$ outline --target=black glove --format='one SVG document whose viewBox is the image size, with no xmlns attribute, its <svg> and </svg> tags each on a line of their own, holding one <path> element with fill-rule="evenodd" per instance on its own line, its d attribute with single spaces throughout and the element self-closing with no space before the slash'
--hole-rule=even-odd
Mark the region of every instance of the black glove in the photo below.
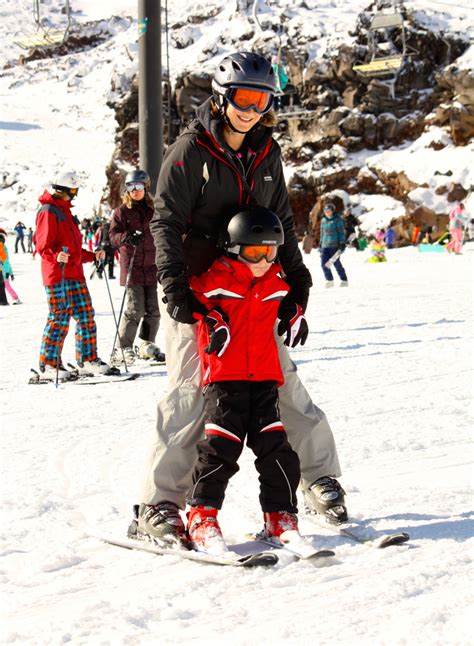
<svg viewBox="0 0 474 646">
<path fill-rule="evenodd" d="M 224 314 L 218 309 L 213 309 L 204 316 L 203 321 L 207 324 L 210 338 L 209 345 L 203 350 L 208 354 L 216 353 L 217 357 L 222 356 L 226 349 L 231 339 L 230 329 L 224 317 Z"/>
<path fill-rule="evenodd" d="M 299 343 L 304 346 L 309 332 L 308 325 L 304 316 L 303 310 L 301 306 L 295 303 L 288 303 L 282 308 L 285 299 L 283 299 L 279 309 L 278 316 L 280 319 L 277 330 L 280 337 L 286 334 L 284 345 L 294 347 Z"/>
<path fill-rule="evenodd" d="M 339 247 L 339 251 L 340 249 L 341 254 L 345 251 L 346 245 L 347 244 L 340 244 Z"/>
<path fill-rule="evenodd" d="M 7 280 L 9 279 L 13 281 L 14 279 L 14 275 L 11 273 L 6 273 L 6 276 Z"/>
<path fill-rule="evenodd" d="M 171 318 L 180 323 L 193 324 L 206 315 L 208 311 L 206 307 L 199 302 L 189 287 L 183 287 L 175 292 L 167 294 L 162 300 L 167 306 L 167 311 Z"/>
<path fill-rule="evenodd" d="M 144 235 L 143 232 L 137 230 L 128 234 L 125 239 L 124 242 L 129 245 L 136 246 L 142 241 Z"/>
</svg>

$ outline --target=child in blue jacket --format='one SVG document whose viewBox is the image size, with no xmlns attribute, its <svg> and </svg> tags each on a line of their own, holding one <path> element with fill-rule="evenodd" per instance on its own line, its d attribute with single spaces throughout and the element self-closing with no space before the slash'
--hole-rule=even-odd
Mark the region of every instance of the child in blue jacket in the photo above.
<svg viewBox="0 0 474 646">
<path fill-rule="evenodd" d="M 344 252 L 346 246 L 345 241 L 345 233 L 344 222 L 340 215 L 336 214 L 334 205 L 330 203 L 325 206 L 323 212 L 323 217 L 321 223 L 320 240 L 321 265 L 326 281 L 326 287 L 334 287 L 334 281 L 333 276 L 330 266 L 333 264 L 341 281 L 341 286 L 347 286 L 348 282 L 346 273 L 339 256 Z M 337 254 L 335 261 L 327 266 L 327 264 L 333 257 Z"/>
</svg>

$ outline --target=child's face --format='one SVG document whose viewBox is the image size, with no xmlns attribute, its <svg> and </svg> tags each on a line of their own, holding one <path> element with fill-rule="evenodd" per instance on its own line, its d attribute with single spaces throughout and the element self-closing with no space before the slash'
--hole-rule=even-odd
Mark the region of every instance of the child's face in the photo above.
<svg viewBox="0 0 474 646">
<path fill-rule="evenodd" d="M 258 278 L 263 276 L 268 271 L 272 264 L 272 263 L 267 262 L 266 258 L 262 258 L 258 263 L 253 263 L 249 262 L 240 256 L 238 256 L 239 261 L 247 265 L 250 269 L 254 277 Z"/>
</svg>

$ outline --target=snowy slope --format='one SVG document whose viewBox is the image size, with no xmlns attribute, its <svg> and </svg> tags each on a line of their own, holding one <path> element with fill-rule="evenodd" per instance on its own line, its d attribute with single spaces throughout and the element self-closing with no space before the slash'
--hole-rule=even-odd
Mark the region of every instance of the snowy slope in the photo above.
<svg viewBox="0 0 474 646">
<path fill-rule="evenodd" d="M 2 366 L 2 480 L 4 537 L 0 547 L 5 644 L 200 644 L 322 644 L 333 645 L 372 644 L 469 645 L 473 547 L 472 478 L 472 280 L 473 246 L 460 257 L 418 253 L 412 248 L 393 250 L 386 265 L 370 265 L 366 255 L 350 250 L 343 256 L 351 284 L 349 289 L 324 290 L 317 252 L 305 257 L 315 281 L 308 316 L 311 331 L 306 346 L 292 351 L 300 374 L 315 401 L 325 410 L 336 435 L 350 510 L 355 517 L 368 518 L 378 530 L 402 529 L 412 534 L 411 548 L 391 548 L 384 553 L 329 535 L 306 519 L 301 522 L 303 532 L 314 536 L 315 545 L 336 549 L 337 561 L 326 568 L 292 561 L 282 555 L 279 566 L 267 571 L 237 571 L 126 551 L 100 544 L 90 534 L 124 535 L 137 494 L 157 399 L 165 388 L 165 372 L 161 367 L 129 384 L 93 386 L 27 386 L 28 369 L 36 364 L 46 310 L 37 261 L 24 254 L 12 255 L 17 289 L 25 304 L 1 310 Z M 240 472 L 231 482 L 222 515 L 222 527 L 230 544 L 243 542 L 246 531 L 259 529 L 261 520 L 252 454 L 244 451 Z M 90 282 L 99 330 L 99 351 L 107 358 L 114 334 L 105 283 L 96 279 Z M 73 334 L 69 334 L 64 358 L 74 361 Z M 122 293 L 116 282 L 111 284 L 117 309 Z"/>
<path fill-rule="evenodd" d="M 30 366 L 35 368 L 47 310 L 38 259 L 12 254 L 16 288 L 24 305 L 0 308 L 0 381 L 2 425 L 1 478 L 3 534 L 0 551 L 2 625 L 1 643 L 24 645 L 216 644 L 377 645 L 465 646 L 472 641 L 468 607 L 472 604 L 473 521 L 472 514 L 472 296 L 473 244 L 459 257 L 418 253 L 411 248 L 389 252 L 389 262 L 381 266 L 365 263 L 367 256 L 348 250 L 343 257 L 351 287 L 325 291 L 316 253 L 305 257 L 315 282 L 308 312 L 311 333 L 306 345 L 292 352 L 301 376 L 312 396 L 328 416 L 337 439 L 351 514 L 369 520 L 380 531 L 399 529 L 411 532 L 411 547 L 379 552 L 324 533 L 307 519 L 300 522 L 303 532 L 314 536 L 315 545 L 336 549 L 337 560 L 325 568 L 284 558 L 274 570 L 236 571 L 123 551 L 98 543 L 90 534 L 107 533 L 123 536 L 137 496 L 157 400 L 167 387 L 165 369 L 157 367 L 135 382 L 95 387 L 35 387 L 26 385 Z M 105 104 L 112 74 L 127 72 L 136 53 L 134 16 L 137 3 L 131 0 L 73 0 L 76 21 L 122 16 L 112 39 L 85 54 L 5 69 L 0 74 L 1 107 L 0 142 L 5 156 L 1 174 L 19 179 L 12 188 L 0 191 L 0 226 L 13 226 L 19 217 L 31 226 L 39 194 L 57 169 L 71 165 L 85 175 L 75 212 L 82 218 L 98 205 L 105 182 L 104 170 L 114 147 L 115 118 Z M 241 543 L 246 532 L 261 527 L 252 455 L 244 452 L 240 473 L 232 480 L 221 516 L 223 529 L 229 543 Z M 308 0 L 292 11 L 303 12 L 305 28 L 320 28 L 322 49 L 344 38 L 365 2 L 336 0 L 318 3 Z M 17 0 L 0 8 L 0 56 L 5 63 L 22 53 L 12 42 L 19 32 L 33 29 L 30 0 Z M 97 315 L 100 355 L 107 360 L 115 333 L 105 283 L 95 279 L 89 283 Z M 464 9 L 417 1 L 432 26 L 469 29 L 469 16 Z M 207 7 L 203 2 L 169 3 L 173 22 Z M 235 5 L 232 1 L 200 37 L 215 41 Z M 198 59 L 201 41 L 191 50 L 173 51 L 175 71 Z M 398 166 L 416 156 L 419 169 L 425 162 L 416 145 L 396 151 Z M 65 360 L 74 360 L 73 332 L 66 342 Z M 110 283 L 117 310 L 122 292 L 116 281 Z M 456 162 L 456 173 L 472 172 L 467 156 L 465 166 Z M 41 4 L 43 12 L 58 6 L 51 0 Z M 393 206 L 367 203 L 376 212 Z M 388 167 L 395 159 L 380 153 Z"/>
</svg>

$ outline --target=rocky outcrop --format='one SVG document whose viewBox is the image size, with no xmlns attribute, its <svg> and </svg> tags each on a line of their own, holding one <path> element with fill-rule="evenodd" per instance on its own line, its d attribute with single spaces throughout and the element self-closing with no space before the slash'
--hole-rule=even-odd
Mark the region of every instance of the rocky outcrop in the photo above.
<svg viewBox="0 0 474 646">
<path fill-rule="evenodd" d="M 353 35 L 355 43 L 348 43 L 318 59 L 307 62 L 307 44 L 297 29 L 285 34 L 285 21 L 281 24 L 286 68 L 298 93 L 283 100 L 285 117 L 280 117 L 279 138 L 285 160 L 296 169 L 289 183 L 290 200 L 298 233 L 302 235 L 310 224 L 316 226 L 324 199 L 338 200 L 336 192 L 344 191 L 348 196 L 386 194 L 405 205 L 405 215 L 398 220 L 399 238 L 409 240 L 411 228 L 416 224 L 442 227 L 446 213 L 435 213 L 409 196 L 419 185 L 405 172 L 387 172 L 349 153 L 399 146 L 416 139 L 430 126 L 437 125 L 448 131 L 455 145 L 465 145 L 473 135 L 474 79 L 472 69 L 459 67 L 456 62 L 469 45 L 468 37 L 430 32 L 405 11 L 406 44 L 408 53 L 397 75 L 374 78 L 357 73 L 353 67 L 369 57 L 368 33 L 369 13 L 361 14 Z M 108 171 L 110 189 L 107 198 L 111 206 L 116 205 L 124 166 L 138 163 L 138 90 L 134 79 L 126 92 L 116 90 L 110 104 L 115 108 L 120 131 L 113 160 Z M 192 119 L 194 111 L 211 93 L 211 77 L 206 73 L 185 72 L 175 79 L 170 101 L 164 97 L 166 141 L 173 141 L 181 128 Z M 174 47 L 187 48 L 193 33 L 190 26 L 204 21 L 206 17 L 192 16 L 185 22 L 171 26 Z M 249 47 L 271 56 L 274 39 L 267 36 L 272 24 L 264 25 L 265 33 L 256 36 L 250 23 L 245 38 L 250 40 Z M 464 198 L 471 187 L 454 185 L 447 179 L 446 183 L 438 184 L 436 190 L 448 203 Z M 218 52 L 218 43 L 229 44 L 231 36 L 222 34 L 217 42 L 203 47 L 202 60 Z M 448 143 L 442 136 L 428 144 L 435 150 L 441 150 Z M 401 43 L 396 37 L 391 45 L 401 51 Z"/>
</svg>

